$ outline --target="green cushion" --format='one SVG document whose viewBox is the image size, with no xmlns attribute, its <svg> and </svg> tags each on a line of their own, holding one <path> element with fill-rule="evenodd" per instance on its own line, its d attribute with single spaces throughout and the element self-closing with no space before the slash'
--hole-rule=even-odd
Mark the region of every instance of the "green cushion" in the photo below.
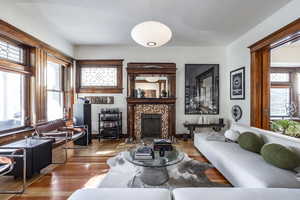
<svg viewBox="0 0 300 200">
<path fill-rule="evenodd" d="M 261 154 L 265 161 L 277 167 L 284 169 L 292 170 L 299 166 L 300 162 L 300 159 L 298 155 L 290 149 L 283 146 L 279 144 L 273 144 L 265 144 L 261 150 Z"/>
<path fill-rule="evenodd" d="M 260 153 L 260 151 L 264 143 L 263 139 L 259 136 L 253 133 L 249 132 L 244 132 L 239 136 L 238 141 L 239 145 L 244 149 L 255 153 Z"/>
</svg>

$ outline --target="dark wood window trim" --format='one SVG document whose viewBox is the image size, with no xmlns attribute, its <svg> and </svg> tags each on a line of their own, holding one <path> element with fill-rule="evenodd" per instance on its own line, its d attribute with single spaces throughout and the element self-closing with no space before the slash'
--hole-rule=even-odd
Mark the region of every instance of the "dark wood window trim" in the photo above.
<svg viewBox="0 0 300 200">
<path fill-rule="evenodd" d="M 4 41 L 18 47 L 22 48 L 22 49 L 24 53 L 23 62 L 21 63 L 15 62 L 15 61 L 3 58 L 0 58 L 0 71 L 1 71 L 23 75 L 24 80 L 23 81 L 23 90 L 24 110 L 24 114 L 25 118 L 24 125 L 19 127 L 4 130 L 0 131 L 1 136 L 2 135 L 11 132 L 19 131 L 27 128 L 31 124 L 30 121 L 31 110 L 30 101 L 30 78 L 32 74 L 32 68 L 30 65 L 30 47 L 12 39 L 7 37 L 7 36 L 0 35 L 0 40 Z"/>
<path fill-rule="evenodd" d="M 73 59 L 69 56 L 54 48 L 29 34 L 23 31 L 4 21 L 0 19 L 0 34 L 12 39 L 22 44 L 32 47 L 38 48 L 43 50 L 59 59 L 69 63 L 73 63 Z"/>
<path fill-rule="evenodd" d="M 76 92 L 81 93 L 123 93 L 123 59 L 119 59 L 117 60 L 77 60 L 76 63 Z M 109 67 L 118 69 L 117 70 L 117 86 L 115 87 L 83 87 L 79 84 L 81 84 L 81 70 L 83 67 L 82 65 L 94 67 L 100 68 L 102 67 L 109 68 Z"/>
<path fill-rule="evenodd" d="M 65 82 L 66 80 L 64 78 L 65 68 L 69 66 L 69 64 L 54 57 L 50 55 L 47 55 L 47 63 L 50 62 L 54 63 L 59 64 L 60 68 L 59 70 L 59 74 L 60 88 L 58 89 L 48 89 L 46 86 L 46 93 L 48 96 L 48 92 L 52 92 L 61 93 L 62 97 L 63 110 L 64 110 L 66 105 L 66 101 L 65 96 L 66 98 L 65 91 Z M 47 117 L 48 108 L 46 110 L 46 115 Z M 49 120 L 47 119 L 47 121 L 51 121 Z M 47 97 L 46 100 L 47 102 Z M 48 67 L 48 64 L 47 65 Z M 46 104 L 47 106 L 47 103 Z M 63 114 L 64 116 L 64 113 Z"/>
<path fill-rule="evenodd" d="M 291 41 L 291 37 L 294 39 L 300 37 L 299 33 L 300 29 L 300 17 L 298 19 L 289 24 L 259 41 L 250 46 L 249 46 L 251 54 L 251 107 L 250 111 L 251 115 L 251 126 L 264 129 L 269 129 L 270 121 L 270 87 L 271 87 L 270 80 L 270 53 L 271 49 L 276 47 L 281 44 Z"/>
<path fill-rule="evenodd" d="M 30 47 L 13 40 L 5 36 L 1 35 L 0 36 L 0 41 L 3 41 L 8 43 L 14 46 L 21 48 L 23 51 L 23 62 L 18 62 L 8 59 L 4 58 L 0 58 L 0 69 L 4 71 L 7 71 L 21 73 L 27 75 L 32 75 L 32 67 L 29 66 L 30 62 Z"/>
<path fill-rule="evenodd" d="M 74 87 L 75 81 L 74 79 L 75 75 L 73 65 L 73 58 L 67 55 L 36 38 L 11 25 L 0 19 L 0 35 L 3 40 L 10 43 L 26 49 L 25 58 L 26 62 L 22 63 L 15 62 L 5 59 L 0 59 L 0 70 L 10 72 L 25 74 L 26 93 L 26 110 L 28 118 L 25 124 L 29 126 L 37 123 L 46 122 L 46 86 L 45 82 L 46 78 L 45 76 L 47 63 L 47 57 L 51 56 L 55 60 L 69 69 L 72 82 L 70 85 L 70 89 L 68 92 L 68 98 L 70 98 L 70 104 L 74 103 Z M 27 126 L 1 132 L 0 135 L 13 134 L 26 129 L 27 131 Z M 72 119 L 72 107 L 69 111 L 69 118 Z"/>
</svg>

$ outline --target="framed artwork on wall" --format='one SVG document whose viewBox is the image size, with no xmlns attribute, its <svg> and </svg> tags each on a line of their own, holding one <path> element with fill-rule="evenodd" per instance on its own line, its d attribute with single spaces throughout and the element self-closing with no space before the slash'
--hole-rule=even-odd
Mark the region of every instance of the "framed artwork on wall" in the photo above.
<svg viewBox="0 0 300 200">
<path fill-rule="evenodd" d="M 230 99 L 233 100 L 244 100 L 245 98 L 245 67 L 241 67 L 241 68 L 234 70 L 230 72 Z"/>
<path fill-rule="evenodd" d="M 85 99 L 88 99 L 91 104 L 114 104 L 114 96 L 85 96 Z"/>
<path fill-rule="evenodd" d="M 186 64 L 185 67 L 185 114 L 204 114 L 215 115 L 219 114 L 219 64 Z"/>
</svg>

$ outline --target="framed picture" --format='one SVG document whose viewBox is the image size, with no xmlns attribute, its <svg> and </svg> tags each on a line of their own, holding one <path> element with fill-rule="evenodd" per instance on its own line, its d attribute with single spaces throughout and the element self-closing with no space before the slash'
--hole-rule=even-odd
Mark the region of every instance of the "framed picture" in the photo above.
<svg viewBox="0 0 300 200">
<path fill-rule="evenodd" d="M 230 99 L 233 100 L 244 100 L 245 98 L 245 67 L 241 67 L 243 68 L 240 68 L 230 72 Z"/>
<path fill-rule="evenodd" d="M 194 114 L 211 115 L 215 115 L 219 114 L 219 64 L 186 64 L 185 67 L 185 114 Z"/>
<path fill-rule="evenodd" d="M 112 96 L 84 96 L 86 97 L 84 98 L 89 100 L 91 104 L 114 104 L 114 97 Z"/>
</svg>

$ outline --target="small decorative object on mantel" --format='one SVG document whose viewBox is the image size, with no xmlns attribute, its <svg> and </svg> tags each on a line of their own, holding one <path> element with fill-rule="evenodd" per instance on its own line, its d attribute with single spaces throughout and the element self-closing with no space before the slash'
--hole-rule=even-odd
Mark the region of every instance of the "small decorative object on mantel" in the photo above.
<svg viewBox="0 0 300 200">
<path fill-rule="evenodd" d="M 240 120 L 242 116 L 242 110 L 240 106 L 236 105 L 234 105 L 231 110 L 231 112 L 232 116 L 235 121 L 236 122 Z"/>
<path fill-rule="evenodd" d="M 161 96 L 162 98 L 166 98 L 168 95 L 167 91 L 166 90 L 162 90 L 161 92 Z"/>
<path fill-rule="evenodd" d="M 112 96 L 87 96 L 84 98 L 89 100 L 91 104 L 114 104 L 114 97 Z"/>
<path fill-rule="evenodd" d="M 244 100 L 245 98 L 245 67 L 241 67 L 243 68 L 240 68 L 230 72 L 230 99 L 233 100 Z"/>
</svg>

